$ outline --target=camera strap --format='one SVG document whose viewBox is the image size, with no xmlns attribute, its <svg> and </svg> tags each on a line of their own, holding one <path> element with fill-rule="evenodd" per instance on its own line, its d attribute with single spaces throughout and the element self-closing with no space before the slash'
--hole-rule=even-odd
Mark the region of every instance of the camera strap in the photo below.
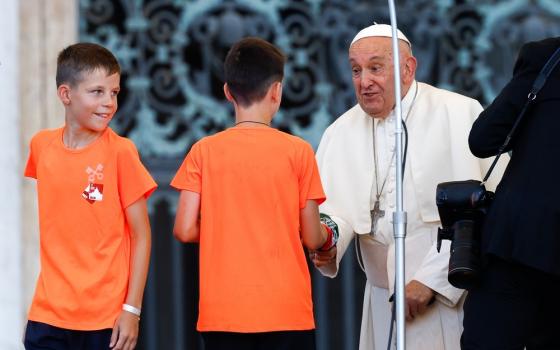
<svg viewBox="0 0 560 350">
<path fill-rule="evenodd" d="M 537 95 L 545 84 L 546 81 L 560 60 L 560 48 L 558 48 L 543 67 L 534 82 L 530 92 L 529 93 L 526 101 L 523 107 L 512 128 L 508 134 L 503 144 L 500 148 L 494 160 L 482 181 L 481 186 L 486 182 L 502 154 L 509 144 L 519 124 L 531 103 L 536 99 Z"/>
</svg>

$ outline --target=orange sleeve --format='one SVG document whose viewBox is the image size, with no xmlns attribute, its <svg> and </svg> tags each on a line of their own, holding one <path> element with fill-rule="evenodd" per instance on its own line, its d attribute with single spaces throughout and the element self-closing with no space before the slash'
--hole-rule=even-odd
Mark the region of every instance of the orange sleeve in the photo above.
<svg viewBox="0 0 560 350">
<path fill-rule="evenodd" d="M 122 208 L 126 208 L 142 197 L 148 198 L 158 186 L 142 163 L 137 150 L 133 143 L 127 139 L 125 145 L 119 151 L 117 162 L 118 189 Z"/>
<path fill-rule="evenodd" d="M 35 146 L 35 137 L 33 137 L 30 143 L 29 149 L 29 153 L 27 161 L 24 172 L 24 176 L 27 177 L 33 178 L 37 179 L 37 176 L 36 171 L 37 173 L 36 164 L 37 164 L 36 157 L 37 152 L 38 151 L 34 150 Z"/>
<path fill-rule="evenodd" d="M 179 190 L 186 190 L 198 193 L 201 193 L 202 181 L 201 161 L 202 159 L 200 143 L 196 142 L 192 147 L 177 172 L 170 185 Z"/>
<path fill-rule="evenodd" d="M 311 147 L 308 143 L 306 143 L 302 150 L 300 174 L 299 178 L 300 194 L 299 203 L 301 209 L 305 207 L 307 200 L 311 199 L 316 200 L 318 204 L 320 204 L 325 201 L 326 197 L 324 193 L 314 153 Z"/>
</svg>

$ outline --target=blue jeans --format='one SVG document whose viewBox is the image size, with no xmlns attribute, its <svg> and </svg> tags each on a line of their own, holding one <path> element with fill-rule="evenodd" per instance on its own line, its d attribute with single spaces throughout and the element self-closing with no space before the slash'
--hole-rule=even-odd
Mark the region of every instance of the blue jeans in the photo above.
<svg viewBox="0 0 560 350">
<path fill-rule="evenodd" d="M 109 349 L 109 345 L 112 332 L 112 329 L 106 329 L 90 331 L 70 330 L 53 326 L 43 323 L 29 320 L 27 324 L 24 341 L 25 350 L 92 350 Z"/>
<path fill-rule="evenodd" d="M 218 332 L 201 332 L 204 342 L 206 350 L 315 350 L 315 330 L 305 330 L 303 331 L 282 331 L 274 332 L 252 333 Z"/>
</svg>

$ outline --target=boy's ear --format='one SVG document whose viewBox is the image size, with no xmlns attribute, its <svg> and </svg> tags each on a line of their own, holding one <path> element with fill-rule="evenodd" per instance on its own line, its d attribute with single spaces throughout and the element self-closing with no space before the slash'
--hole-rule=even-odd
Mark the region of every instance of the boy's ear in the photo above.
<svg viewBox="0 0 560 350">
<path fill-rule="evenodd" d="M 273 101 L 279 103 L 280 103 L 282 96 L 282 83 L 280 82 L 276 82 L 272 84 L 270 88 L 270 95 Z"/>
<path fill-rule="evenodd" d="M 70 88 L 69 86 L 65 84 L 61 84 L 57 89 L 57 94 L 59 98 L 64 105 L 69 105 L 71 100 L 70 97 Z"/>
<path fill-rule="evenodd" d="M 227 84 L 228 83 L 224 83 L 224 84 L 223 88 L 225 96 L 227 100 L 233 103 L 235 103 L 235 101 L 231 93 Z"/>
</svg>

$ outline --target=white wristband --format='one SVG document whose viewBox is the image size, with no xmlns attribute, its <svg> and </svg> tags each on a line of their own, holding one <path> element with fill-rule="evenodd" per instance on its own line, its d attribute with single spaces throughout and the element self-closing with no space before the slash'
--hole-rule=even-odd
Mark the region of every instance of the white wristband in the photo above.
<svg viewBox="0 0 560 350">
<path fill-rule="evenodd" d="M 141 309 L 135 307 L 128 304 L 123 304 L 122 309 L 123 310 L 131 313 L 139 317 L 140 317 L 141 313 Z"/>
</svg>

